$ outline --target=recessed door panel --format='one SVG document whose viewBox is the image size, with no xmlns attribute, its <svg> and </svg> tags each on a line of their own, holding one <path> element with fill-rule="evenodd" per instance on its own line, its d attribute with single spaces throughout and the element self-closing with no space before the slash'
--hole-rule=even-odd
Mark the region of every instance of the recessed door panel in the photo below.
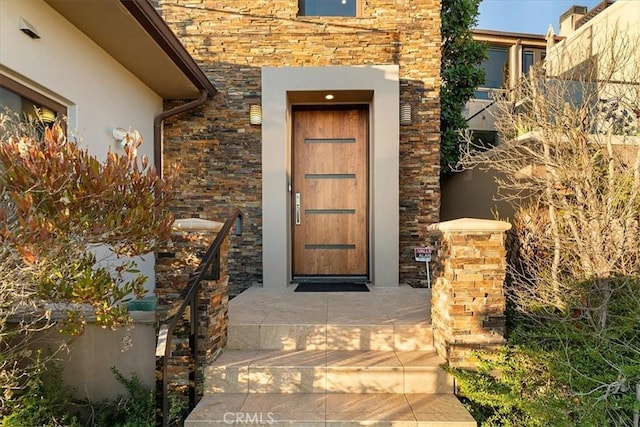
<svg viewBox="0 0 640 427">
<path fill-rule="evenodd" d="M 368 272 L 368 170 L 367 139 L 368 115 L 366 109 L 338 109 L 334 110 L 293 110 L 293 204 L 294 209 L 293 240 L 293 276 L 320 275 L 349 275 L 366 276 Z"/>
</svg>

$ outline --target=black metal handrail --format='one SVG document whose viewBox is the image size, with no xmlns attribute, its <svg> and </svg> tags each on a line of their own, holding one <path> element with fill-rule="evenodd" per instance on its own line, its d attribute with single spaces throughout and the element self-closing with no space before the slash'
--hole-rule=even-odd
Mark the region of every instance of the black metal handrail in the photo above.
<svg viewBox="0 0 640 427">
<path fill-rule="evenodd" d="M 168 426 L 168 415 L 169 409 L 167 384 L 167 366 L 171 351 L 172 334 L 178 322 L 182 317 L 187 307 L 191 306 L 190 313 L 190 324 L 189 347 L 193 363 L 189 373 L 189 411 L 195 407 L 197 395 L 196 384 L 197 365 L 198 311 L 197 297 L 202 280 L 219 280 L 220 252 L 221 246 L 231 229 L 235 225 L 235 236 L 241 235 L 243 213 L 236 208 L 224 224 L 214 240 L 207 250 L 201 262 L 189 279 L 186 286 L 180 295 L 182 302 L 176 311 L 168 318 L 159 322 L 159 330 L 166 335 L 165 345 L 162 366 L 162 426 Z M 218 266 L 211 276 L 207 276 L 206 271 L 212 266 Z"/>
</svg>

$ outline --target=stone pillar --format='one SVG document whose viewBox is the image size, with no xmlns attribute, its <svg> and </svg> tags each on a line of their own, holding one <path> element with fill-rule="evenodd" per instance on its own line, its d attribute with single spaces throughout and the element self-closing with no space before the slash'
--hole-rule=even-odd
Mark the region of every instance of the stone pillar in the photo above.
<svg viewBox="0 0 640 427">
<path fill-rule="evenodd" d="M 156 321 L 162 321 L 172 314 L 182 302 L 181 293 L 185 288 L 190 277 L 200 263 L 205 253 L 216 237 L 224 224 L 218 222 L 192 218 L 175 221 L 171 238 L 156 253 L 156 284 L 155 291 L 158 301 L 156 312 Z M 200 373 L 220 353 L 226 344 L 228 319 L 228 256 L 229 240 L 227 236 L 221 248 L 218 280 L 211 278 L 203 280 L 198 297 L 198 343 L 197 366 Z M 188 370 L 191 361 L 188 356 L 189 338 L 189 308 L 174 331 L 172 346 L 172 356 L 168 362 L 168 376 L 170 388 L 182 392 L 189 383 Z"/>
<path fill-rule="evenodd" d="M 464 218 L 430 225 L 428 229 L 438 237 L 440 244 L 438 252 L 439 267 L 434 271 L 434 281 L 431 298 L 432 322 L 436 350 L 454 367 L 473 367 L 474 363 L 469 354 L 474 349 L 489 349 L 504 343 L 505 310 L 506 306 L 504 287 L 506 267 L 505 233 L 512 225 L 506 222 L 478 219 Z"/>
</svg>

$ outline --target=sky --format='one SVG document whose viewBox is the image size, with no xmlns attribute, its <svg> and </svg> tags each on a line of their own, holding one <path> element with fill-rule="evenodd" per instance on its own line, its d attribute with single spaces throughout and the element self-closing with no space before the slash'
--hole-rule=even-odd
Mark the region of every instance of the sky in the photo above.
<svg viewBox="0 0 640 427">
<path fill-rule="evenodd" d="M 603 0 L 481 0 L 477 28 L 483 29 L 527 33 L 532 34 L 545 34 L 552 23 L 556 34 L 558 34 L 559 17 L 573 5 L 587 6 L 589 11 Z"/>
</svg>

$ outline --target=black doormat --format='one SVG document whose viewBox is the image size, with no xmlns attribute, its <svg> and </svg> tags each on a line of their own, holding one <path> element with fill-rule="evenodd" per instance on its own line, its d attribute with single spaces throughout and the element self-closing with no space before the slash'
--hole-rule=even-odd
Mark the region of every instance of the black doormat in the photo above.
<svg viewBox="0 0 640 427">
<path fill-rule="evenodd" d="M 310 282 L 306 283 L 299 283 L 294 292 L 369 292 L 367 285 L 362 283 L 336 282 L 338 283 L 319 283 Z"/>
</svg>

